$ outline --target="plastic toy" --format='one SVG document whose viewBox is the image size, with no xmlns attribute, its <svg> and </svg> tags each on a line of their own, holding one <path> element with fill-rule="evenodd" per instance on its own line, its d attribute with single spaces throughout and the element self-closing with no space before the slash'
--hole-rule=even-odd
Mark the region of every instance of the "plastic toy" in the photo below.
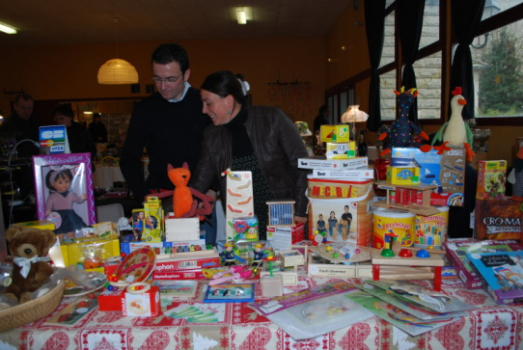
<svg viewBox="0 0 523 350">
<path fill-rule="evenodd" d="M 226 266 L 231 266 L 237 264 L 235 263 L 235 259 L 234 248 L 235 246 L 233 242 L 227 242 L 225 245 L 225 249 L 220 253 L 220 257 L 222 258 L 223 265 Z"/>
<path fill-rule="evenodd" d="M 420 129 L 420 127 L 408 119 L 408 113 L 418 93 L 417 89 L 413 88 L 405 91 L 405 87 L 402 87 L 400 91 L 393 90 L 398 97 L 397 98 L 400 110 L 398 119 L 393 122 L 387 132 L 382 133 L 377 140 L 382 141 L 389 136 L 390 140 L 390 145 L 384 148 L 380 154 L 381 157 L 391 152 L 391 147 L 417 147 L 424 152 L 430 151 L 431 147 L 428 145 L 422 145 L 414 140 L 413 134 L 416 133 L 425 140 L 429 139 L 428 135 Z"/>
<path fill-rule="evenodd" d="M 451 115 L 449 121 L 444 124 L 443 125 L 433 138 L 432 145 L 439 141 L 443 141 L 442 145 L 434 148 L 438 149 L 438 154 L 443 154 L 443 152 L 451 149 L 452 148 L 461 148 L 465 147 L 468 161 L 471 162 L 473 158 L 474 154 L 471 147 L 473 143 L 473 135 L 467 123 L 463 122 L 462 114 L 463 106 L 467 103 L 466 99 L 462 96 L 462 87 L 457 87 L 451 92 L 454 96 L 451 101 Z"/>
</svg>

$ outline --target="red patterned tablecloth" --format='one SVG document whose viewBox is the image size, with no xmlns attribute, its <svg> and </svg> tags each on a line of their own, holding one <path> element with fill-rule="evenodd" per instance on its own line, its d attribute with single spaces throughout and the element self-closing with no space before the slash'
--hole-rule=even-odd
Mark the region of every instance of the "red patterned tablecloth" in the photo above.
<svg viewBox="0 0 523 350">
<path fill-rule="evenodd" d="M 265 349 L 269 350 L 332 349 L 516 349 L 523 348 L 522 325 L 523 306 L 497 306 L 484 290 L 466 290 L 459 280 L 446 280 L 442 289 L 454 297 L 479 307 L 460 320 L 436 330 L 416 337 L 412 337 L 375 316 L 364 321 L 325 335 L 307 340 L 295 341 L 274 324 L 248 307 L 239 303 L 217 304 L 204 304 L 197 300 L 172 300 L 173 303 L 191 304 L 219 315 L 219 323 L 188 323 L 183 319 L 175 319 L 164 315 L 149 318 L 123 317 L 120 312 L 102 312 L 96 309 L 86 316 L 74 327 L 47 326 L 44 319 L 16 330 L 0 333 L 0 349 L 46 349 L 52 350 L 71 349 L 95 350 L 118 349 L 140 349 L 144 350 L 179 349 L 227 349 L 240 350 Z M 300 275 L 298 286 L 285 288 L 286 293 L 312 287 L 332 280 L 327 278 L 308 278 Z M 57 312 L 74 299 L 68 298 L 63 300 Z M 262 294 L 257 286 L 257 295 Z"/>
</svg>

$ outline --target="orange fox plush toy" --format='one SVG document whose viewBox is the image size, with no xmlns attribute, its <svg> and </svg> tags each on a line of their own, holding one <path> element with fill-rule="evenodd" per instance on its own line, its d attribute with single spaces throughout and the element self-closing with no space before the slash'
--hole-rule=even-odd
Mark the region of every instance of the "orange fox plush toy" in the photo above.
<svg viewBox="0 0 523 350">
<path fill-rule="evenodd" d="M 191 174 L 188 166 L 185 162 L 181 168 L 174 168 L 172 165 L 168 164 L 168 176 L 171 182 L 174 184 L 175 188 L 173 192 L 173 211 L 176 218 L 188 217 L 192 217 L 195 215 L 209 215 L 212 211 L 212 204 L 213 198 L 203 194 L 187 186 L 191 176 Z M 203 207 L 197 210 L 198 202 L 193 196 L 201 200 L 203 205 Z"/>
</svg>

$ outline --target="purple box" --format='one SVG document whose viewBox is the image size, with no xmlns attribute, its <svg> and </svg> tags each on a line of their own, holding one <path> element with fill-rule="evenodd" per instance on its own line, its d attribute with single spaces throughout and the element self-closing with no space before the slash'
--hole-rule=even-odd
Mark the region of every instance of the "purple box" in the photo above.
<svg viewBox="0 0 523 350">
<path fill-rule="evenodd" d="M 69 154 L 42 155 L 33 157 L 37 214 L 38 220 L 49 220 L 55 223 L 56 233 L 67 233 L 59 231 L 65 230 L 78 229 L 85 226 L 96 224 L 96 214 L 93 191 L 91 155 L 87 153 L 73 153 Z"/>
<path fill-rule="evenodd" d="M 467 254 L 478 253 L 510 252 L 523 249 L 517 240 L 484 240 L 480 241 L 470 238 L 465 238 L 463 239 L 450 239 L 443 243 L 446 255 L 449 261 L 456 269 L 460 278 L 468 289 L 479 289 L 483 288 L 482 282 L 466 260 Z"/>
</svg>

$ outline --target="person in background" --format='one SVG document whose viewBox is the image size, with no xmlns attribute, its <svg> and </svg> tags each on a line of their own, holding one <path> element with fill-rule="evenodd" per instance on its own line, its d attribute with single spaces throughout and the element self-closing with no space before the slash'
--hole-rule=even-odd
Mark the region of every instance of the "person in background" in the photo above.
<svg viewBox="0 0 523 350">
<path fill-rule="evenodd" d="M 31 140 L 39 144 L 39 128 L 40 124 L 37 118 L 33 115 L 34 107 L 34 100 L 32 96 L 27 94 L 17 95 L 13 103 L 13 111 L 9 118 L 5 121 L 0 129 L 1 138 L 5 140 L 14 138 L 17 143 L 23 140 Z M 31 156 L 39 154 L 39 148 L 32 142 L 21 142 L 16 148 L 17 154 L 15 158 L 21 159 L 26 159 L 26 166 L 22 166 L 15 170 L 13 177 L 20 190 L 20 197 L 25 201 L 34 189 L 34 175 L 31 166 Z"/>
<path fill-rule="evenodd" d="M 95 159 L 96 153 L 96 148 L 90 134 L 87 129 L 77 122 L 74 121 L 74 112 L 72 109 L 71 104 L 65 103 L 57 106 L 54 111 L 54 119 L 57 124 L 65 125 L 67 130 L 67 136 L 71 153 L 82 153 L 84 152 L 91 153 L 91 159 Z"/>
<path fill-rule="evenodd" d="M 27 94 L 21 94 L 15 97 L 13 105 L 13 111 L 11 115 L 3 124 L 0 130 L 4 135 L 10 134 L 15 137 L 16 141 L 18 142 L 25 139 L 29 139 L 39 143 L 39 128 L 40 124 L 36 117 L 33 115 L 34 105 L 34 100 L 32 96 Z M 30 157 L 39 153 L 38 149 L 32 142 L 27 142 L 20 144 L 17 148 L 19 158 L 20 157 Z"/>
<path fill-rule="evenodd" d="M 93 121 L 89 126 L 89 131 L 94 142 L 97 143 L 108 143 L 107 130 L 105 126 L 102 122 L 101 120 L 101 116 L 99 113 L 95 113 L 93 116 Z"/>
<path fill-rule="evenodd" d="M 204 130 L 210 123 L 209 118 L 202 113 L 202 104 L 199 91 L 191 87 L 188 81 L 190 77 L 189 57 L 186 51 L 180 44 L 162 44 L 153 52 L 151 61 L 153 74 L 153 80 L 158 91 L 137 104 L 132 114 L 129 127 L 121 153 L 120 166 L 124 176 L 137 201 L 141 205 L 146 195 L 163 190 L 173 190 L 174 187 L 167 175 L 167 167 L 169 163 L 175 168 L 182 167 L 184 162 L 188 163 L 189 168 L 194 174 L 200 153 L 200 146 Z M 203 228 L 206 232 L 206 241 L 211 244 L 215 243 L 216 231 L 215 217 L 213 214 L 207 221 L 208 225 Z M 149 160 L 148 170 L 149 174 L 145 179 L 142 158 L 145 149 Z M 173 200 L 164 200 L 163 204 L 166 211 L 173 211 L 169 206 Z"/>
<path fill-rule="evenodd" d="M 202 153 L 196 170 L 189 185 L 202 192 L 207 191 L 215 181 L 219 181 L 222 204 L 226 209 L 226 177 L 220 176 L 227 168 L 233 171 L 252 171 L 254 213 L 259 219 L 260 240 L 266 239 L 266 228 L 268 217 L 267 200 L 295 199 L 295 222 L 306 223 L 308 199 L 305 194 L 307 186 L 307 171 L 298 169 L 298 158 L 307 157 L 308 155 L 298 131 L 291 120 L 279 108 L 266 106 L 246 106 L 246 99 L 249 86 L 241 77 L 235 76 L 231 71 L 218 71 L 207 76 L 201 87 L 201 98 L 203 102 L 203 112 L 209 116 L 213 124 L 206 129 L 202 143 Z"/>
<path fill-rule="evenodd" d="M 322 105 L 319 109 L 319 114 L 315 117 L 314 122 L 314 129 L 313 131 L 314 135 L 318 135 L 320 131 L 321 125 L 325 125 L 329 124 L 328 115 L 329 117 L 330 110 L 329 112 L 329 107 L 326 105 Z"/>
</svg>

